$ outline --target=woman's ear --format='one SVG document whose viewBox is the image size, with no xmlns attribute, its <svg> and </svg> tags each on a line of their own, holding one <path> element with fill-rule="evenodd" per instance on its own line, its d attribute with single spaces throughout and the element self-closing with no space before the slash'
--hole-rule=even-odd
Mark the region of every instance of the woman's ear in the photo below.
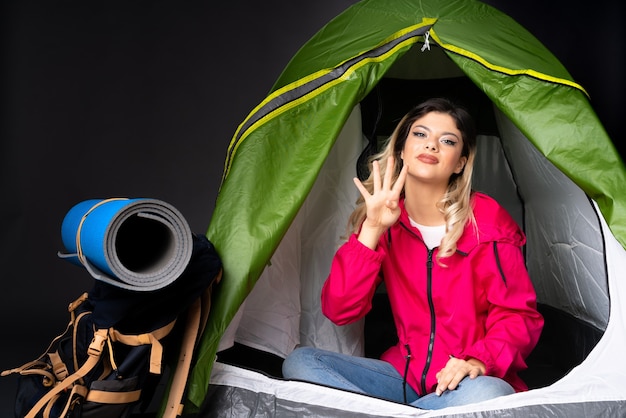
<svg viewBox="0 0 626 418">
<path fill-rule="evenodd" d="M 463 170 L 467 162 L 467 157 L 464 157 L 464 156 L 460 158 L 456 168 L 455 171 L 456 174 L 460 174 Z"/>
</svg>

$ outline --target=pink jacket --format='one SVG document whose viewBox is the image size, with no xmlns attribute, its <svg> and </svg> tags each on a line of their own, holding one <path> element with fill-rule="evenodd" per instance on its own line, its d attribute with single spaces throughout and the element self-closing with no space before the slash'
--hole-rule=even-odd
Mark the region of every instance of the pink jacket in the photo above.
<svg viewBox="0 0 626 418">
<path fill-rule="evenodd" d="M 330 274 L 322 290 L 322 310 L 327 317 L 338 325 L 352 323 L 368 313 L 374 292 L 383 279 L 389 296 L 399 341 L 382 355 L 382 359 L 390 362 L 420 395 L 433 392 L 436 385 L 436 373 L 444 367 L 450 356 L 480 359 L 486 366 L 486 374 L 503 378 L 519 392 L 528 389 L 516 372 L 526 368 L 525 359 L 536 345 L 543 326 L 543 319 L 536 309 L 536 295 L 525 266 L 521 246 L 525 244 L 525 236 L 510 215 L 492 198 L 478 192 L 473 195 L 474 214 L 478 227 L 478 237 L 471 225 L 466 227 L 453 256 L 442 259 L 447 268 L 438 264 L 435 258 L 438 250 L 429 251 L 423 242 L 419 231 L 411 226 L 402 200 L 400 218 L 381 238 L 375 251 L 363 246 L 354 235 L 336 252 Z M 407 356 L 410 352 L 408 372 L 405 376 Z"/>
</svg>

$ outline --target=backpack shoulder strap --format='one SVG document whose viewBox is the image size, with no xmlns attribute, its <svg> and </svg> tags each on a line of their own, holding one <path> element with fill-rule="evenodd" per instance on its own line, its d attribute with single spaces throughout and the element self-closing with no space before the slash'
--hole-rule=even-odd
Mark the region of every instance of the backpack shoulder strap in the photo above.
<svg viewBox="0 0 626 418">
<path fill-rule="evenodd" d="M 191 365 L 191 359 L 200 323 L 200 319 L 201 306 L 200 299 L 198 299 L 190 306 L 179 355 L 171 385 L 165 412 L 162 418 L 167 418 L 181 416 L 183 407 L 182 399 L 185 388 L 189 370 Z"/>
<path fill-rule="evenodd" d="M 222 270 L 220 270 L 206 290 L 189 308 L 188 313 L 187 321 L 181 345 L 179 357 L 170 388 L 163 418 L 174 418 L 182 415 L 184 407 L 183 398 L 190 369 L 194 350 L 199 339 L 206 324 L 210 310 L 213 284 L 217 283 L 221 280 Z"/>
</svg>

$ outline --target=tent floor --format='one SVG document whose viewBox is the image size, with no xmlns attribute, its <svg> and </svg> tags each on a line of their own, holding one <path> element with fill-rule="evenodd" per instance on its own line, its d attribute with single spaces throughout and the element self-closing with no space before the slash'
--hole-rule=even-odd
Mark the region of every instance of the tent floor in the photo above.
<svg viewBox="0 0 626 418">
<path fill-rule="evenodd" d="M 539 310 L 545 318 L 544 330 L 538 344 L 527 360 L 528 369 L 519 374 L 531 389 L 548 386 L 558 380 L 583 361 L 602 335 L 602 331 L 590 326 L 559 310 L 545 305 L 539 305 Z M 397 341 L 396 333 L 392 318 L 388 300 L 385 294 L 376 294 L 372 309 L 365 321 L 365 357 L 378 358 L 384 350 Z M 232 347 L 219 353 L 217 361 L 261 372 L 271 377 L 282 378 L 282 358 L 278 356 L 237 343 Z"/>
<path fill-rule="evenodd" d="M 282 367 L 283 359 L 279 356 L 243 345 L 235 342 L 234 346 L 226 350 L 217 353 L 217 361 L 223 363 L 257 371 L 272 377 L 282 378 Z"/>
<path fill-rule="evenodd" d="M 217 354 L 219 362 L 256 371 L 267 375 L 271 377 L 282 378 L 282 373 L 281 371 L 283 359 L 272 354 L 237 343 L 232 347 Z M 532 356 L 528 358 L 529 368 L 520 374 L 520 375 L 531 389 L 548 386 L 564 376 L 566 372 L 546 362 L 546 355 L 534 352 Z"/>
</svg>

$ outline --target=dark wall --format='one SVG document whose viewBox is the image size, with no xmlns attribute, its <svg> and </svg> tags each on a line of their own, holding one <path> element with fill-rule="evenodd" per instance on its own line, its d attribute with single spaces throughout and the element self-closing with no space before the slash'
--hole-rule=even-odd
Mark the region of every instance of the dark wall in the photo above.
<svg viewBox="0 0 626 418">
<path fill-rule="evenodd" d="M 56 252 L 63 249 L 60 234 L 61 220 L 72 205 L 89 198 L 123 197 L 150 197 L 165 200 L 181 210 L 195 232 L 207 231 L 220 181 L 226 149 L 234 131 L 251 109 L 263 98 L 291 57 L 322 25 L 356 1 L 342 0 L 291 1 L 287 0 L 233 1 L 218 5 L 213 1 L 163 1 L 101 2 L 3 1 L 0 12 L 2 39 L 2 103 L 0 157 L 0 221 L 0 315 L 3 333 L 0 349 L 0 370 L 16 366 L 39 355 L 49 340 L 65 327 L 67 303 L 91 286 L 92 280 L 84 270 L 57 259 Z M 600 0 L 591 6 L 559 0 L 553 2 L 492 0 L 487 1 L 513 17 L 543 41 L 590 93 L 592 103 L 615 142 L 624 141 L 624 126 L 618 122 L 624 108 L 623 7 L 619 1 Z M 9 417 L 14 378 L 0 378 L 0 415 Z"/>
</svg>

